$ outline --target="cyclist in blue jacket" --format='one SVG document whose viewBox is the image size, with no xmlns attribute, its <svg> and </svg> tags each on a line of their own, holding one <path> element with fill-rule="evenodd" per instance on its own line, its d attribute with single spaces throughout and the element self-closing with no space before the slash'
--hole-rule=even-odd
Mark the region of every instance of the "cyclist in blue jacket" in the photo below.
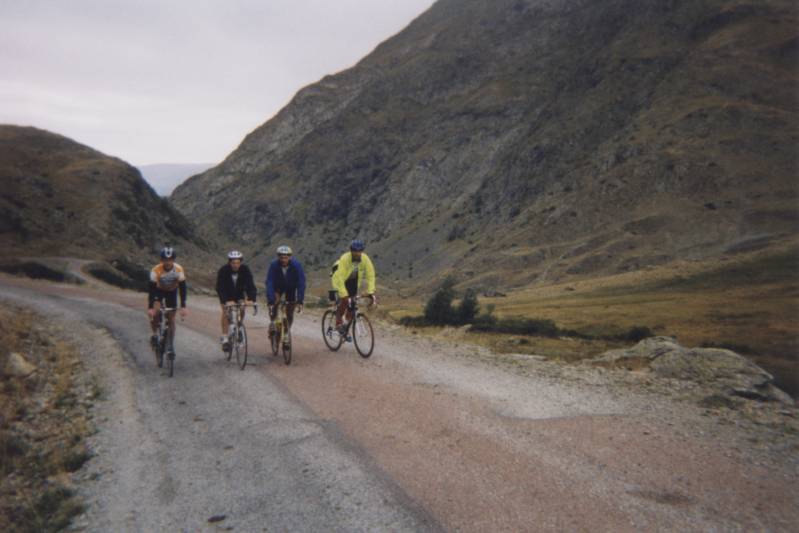
<svg viewBox="0 0 799 533">
<path fill-rule="evenodd" d="M 293 314 L 296 307 L 298 313 L 302 311 L 306 284 L 305 275 L 300 262 L 293 258 L 291 247 L 282 245 L 277 248 L 277 259 L 270 264 L 266 278 L 267 298 L 270 316 L 269 335 L 271 336 L 275 330 L 275 320 L 277 313 L 277 304 L 284 295 L 286 304 L 286 315 L 290 327 L 293 322 Z"/>
</svg>

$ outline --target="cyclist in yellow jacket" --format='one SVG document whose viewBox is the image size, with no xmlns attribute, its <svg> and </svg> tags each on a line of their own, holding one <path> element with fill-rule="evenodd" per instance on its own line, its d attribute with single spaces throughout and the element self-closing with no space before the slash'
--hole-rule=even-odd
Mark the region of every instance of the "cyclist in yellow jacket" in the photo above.
<svg viewBox="0 0 799 533">
<path fill-rule="evenodd" d="M 376 281 L 375 270 L 371 260 L 364 251 L 365 245 L 361 239 L 356 239 L 351 242 L 350 251 L 342 255 L 333 266 L 331 276 L 332 288 L 338 293 L 339 303 L 336 314 L 336 326 L 342 334 L 347 334 L 342 324 L 344 315 L 347 310 L 351 298 L 356 296 L 360 286 L 365 279 L 367 286 L 367 295 L 371 298 L 372 304 L 376 303 L 375 285 Z"/>
</svg>

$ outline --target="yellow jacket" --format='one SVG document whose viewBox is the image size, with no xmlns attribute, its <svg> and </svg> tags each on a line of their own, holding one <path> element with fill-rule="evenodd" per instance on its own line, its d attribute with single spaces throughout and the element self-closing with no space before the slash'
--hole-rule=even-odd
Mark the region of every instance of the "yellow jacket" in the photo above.
<svg viewBox="0 0 799 533">
<path fill-rule="evenodd" d="M 340 297 L 348 297 L 349 295 L 345 287 L 345 283 L 352 273 L 354 269 L 351 252 L 345 252 L 334 265 L 331 277 L 331 281 L 333 289 L 337 290 Z M 367 284 L 367 293 L 371 294 L 375 292 L 376 275 L 373 264 L 366 253 L 361 253 L 361 260 L 358 267 L 357 280 L 359 288 L 365 277 Z"/>
</svg>

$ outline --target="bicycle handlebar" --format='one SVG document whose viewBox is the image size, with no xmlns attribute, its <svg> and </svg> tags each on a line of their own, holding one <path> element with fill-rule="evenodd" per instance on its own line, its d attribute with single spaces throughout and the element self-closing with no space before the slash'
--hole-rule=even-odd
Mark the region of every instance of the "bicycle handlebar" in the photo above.
<svg viewBox="0 0 799 533">
<path fill-rule="evenodd" d="M 226 309 L 252 307 L 254 308 L 254 315 L 257 315 L 258 309 L 258 303 L 242 303 L 238 302 L 236 303 L 225 303 L 224 306 Z"/>
</svg>

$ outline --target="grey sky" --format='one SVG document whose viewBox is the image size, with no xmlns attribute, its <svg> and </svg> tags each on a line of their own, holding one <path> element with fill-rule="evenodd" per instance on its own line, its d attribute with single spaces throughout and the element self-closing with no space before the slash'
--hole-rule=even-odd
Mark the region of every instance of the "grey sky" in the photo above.
<svg viewBox="0 0 799 533">
<path fill-rule="evenodd" d="M 100 0 L 0 0 L 0 123 L 31 125 L 59 133 L 135 164 L 221 161 L 248 133 L 282 108 L 298 89 L 326 75 L 351 66 L 433 4 L 433 0 L 135 0 L 122 1 Z"/>
</svg>

